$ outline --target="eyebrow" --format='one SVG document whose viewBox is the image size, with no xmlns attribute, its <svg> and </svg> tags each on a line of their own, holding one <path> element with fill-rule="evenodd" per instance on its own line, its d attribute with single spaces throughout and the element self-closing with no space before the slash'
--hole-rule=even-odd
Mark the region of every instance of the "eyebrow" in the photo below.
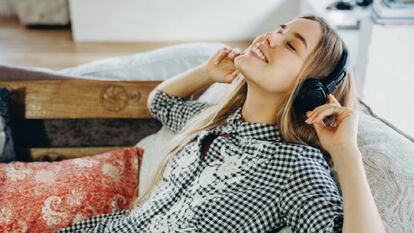
<svg viewBox="0 0 414 233">
<path fill-rule="evenodd" d="M 293 35 L 301 41 L 302 41 L 302 42 L 305 46 L 307 49 L 307 43 L 305 39 L 302 35 L 297 32 L 293 32 Z M 288 27 L 287 26 L 286 24 L 282 24 L 278 26 L 282 27 L 283 29 Z"/>
</svg>

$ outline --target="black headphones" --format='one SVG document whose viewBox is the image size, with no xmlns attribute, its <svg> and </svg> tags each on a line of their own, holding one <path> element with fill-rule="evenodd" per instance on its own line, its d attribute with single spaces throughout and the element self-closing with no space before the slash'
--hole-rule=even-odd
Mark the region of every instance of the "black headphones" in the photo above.
<svg viewBox="0 0 414 233">
<path fill-rule="evenodd" d="M 339 84 L 343 81 L 347 74 L 348 64 L 348 51 L 344 45 L 341 57 L 334 70 L 327 76 L 322 79 L 310 78 L 305 80 L 299 90 L 295 98 L 293 106 L 294 106 L 295 112 L 303 117 L 306 112 L 310 111 L 319 106 L 325 104 L 327 100 L 327 96 L 334 91 Z"/>
</svg>

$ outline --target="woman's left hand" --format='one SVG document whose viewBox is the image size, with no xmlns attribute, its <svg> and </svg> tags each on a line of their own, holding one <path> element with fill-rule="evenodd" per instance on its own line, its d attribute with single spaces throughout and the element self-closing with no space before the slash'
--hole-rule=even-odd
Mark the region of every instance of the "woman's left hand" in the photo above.
<svg viewBox="0 0 414 233">
<path fill-rule="evenodd" d="M 328 97 L 328 103 L 317 107 L 306 114 L 308 118 L 305 122 L 314 126 L 322 146 L 326 150 L 332 155 L 336 152 L 348 148 L 357 148 L 357 140 L 358 118 L 357 112 L 349 108 L 341 106 L 334 96 L 331 93 Z M 324 118 L 331 115 L 334 117 L 336 126 L 326 125 L 323 121 Z"/>
</svg>

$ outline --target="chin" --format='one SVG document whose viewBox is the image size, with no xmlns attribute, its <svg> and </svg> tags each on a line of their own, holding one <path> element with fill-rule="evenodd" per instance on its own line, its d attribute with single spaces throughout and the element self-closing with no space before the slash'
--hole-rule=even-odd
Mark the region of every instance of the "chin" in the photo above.
<svg viewBox="0 0 414 233">
<path fill-rule="evenodd" d="M 261 64 L 254 60 L 256 59 L 246 55 L 241 55 L 235 59 L 235 66 L 241 73 L 246 75 L 254 73 L 257 74 L 257 70 L 258 70 L 262 69 Z"/>
<path fill-rule="evenodd" d="M 259 68 L 266 66 L 267 64 L 260 60 L 255 57 L 251 56 L 247 54 L 244 54 L 237 57 L 236 57 L 235 61 L 235 65 L 237 68 L 241 67 L 251 66 Z"/>
<path fill-rule="evenodd" d="M 251 75 L 248 71 L 247 73 L 242 71 L 240 71 L 244 78 L 249 89 L 250 88 L 251 88 L 263 90 L 266 88 L 265 85 L 266 84 L 262 82 L 264 81 L 257 78 L 259 77 L 256 75 Z"/>
</svg>

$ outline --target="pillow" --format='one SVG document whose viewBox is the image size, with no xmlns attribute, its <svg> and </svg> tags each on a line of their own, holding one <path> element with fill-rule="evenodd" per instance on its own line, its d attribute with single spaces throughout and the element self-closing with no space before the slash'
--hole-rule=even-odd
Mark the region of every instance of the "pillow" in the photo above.
<svg viewBox="0 0 414 233">
<path fill-rule="evenodd" d="M 74 79 L 103 80 L 165 80 L 172 76 L 183 72 L 207 60 L 214 52 L 228 45 L 218 42 L 199 42 L 195 43 L 185 43 L 173 45 L 131 55 L 102 59 L 76 66 L 56 71 L 48 68 L 40 67 L 28 67 L 0 64 L 0 80 L 6 81 L 17 80 L 51 80 Z"/>
<path fill-rule="evenodd" d="M 143 151 L 141 147 L 132 147 L 108 152 L 97 155 L 54 162 L 13 162 L 6 164 L 0 164 L 0 232 L 54 232 L 71 224 L 95 215 L 110 213 L 118 210 L 130 208 L 136 196 L 138 185 L 138 177 Z"/>
<path fill-rule="evenodd" d="M 16 156 L 12 134 L 10 114 L 9 113 L 9 91 L 5 88 L 0 88 L 0 163 L 8 162 L 16 160 Z"/>
<path fill-rule="evenodd" d="M 27 67 L 12 65 L 0 64 L 0 81 L 14 81 L 37 80 L 57 80 L 76 79 L 80 80 L 84 79 L 83 77 L 69 76 L 63 75 L 56 71 L 47 68 Z"/>
<path fill-rule="evenodd" d="M 103 59 L 95 61 L 74 67 L 61 70 L 58 73 L 71 76 L 79 76 L 88 79 L 115 80 L 165 80 L 175 75 L 183 72 L 206 61 L 212 54 L 221 48 L 228 45 L 216 42 L 199 42 L 197 43 L 186 43 L 168 46 L 148 51 L 126 56 Z"/>
<path fill-rule="evenodd" d="M 165 126 L 161 126 L 163 127 L 157 132 L 153 134 L 147 136 L 140 140 L 135 146 L 142 147 L 145 151 L 145 155 L 142 160 L 141 172 L 139 178 L 139 195 L 140 197 L 149 185 L 152 179 L 155 175 L 156 170 L 158 166 L 161 162 L 163 158 L 166 154 L 167 144 L 166 142 L 169 142 L 175 134 L 171 131 Z"/>
<path fill-rule="evenodd" d="M 366 173 L 376 204 L 384 222 L 387 232 L 391 233 L 404 232 L 414 232 L 414 211 L 413 213 L 414 205 L 414 140 L 387 124 L 381 119 L 371 112 L 369 107 L 361 100 L 358 134 L 358 145 L 363 157 L 364 166 Z"/>
</svg>

